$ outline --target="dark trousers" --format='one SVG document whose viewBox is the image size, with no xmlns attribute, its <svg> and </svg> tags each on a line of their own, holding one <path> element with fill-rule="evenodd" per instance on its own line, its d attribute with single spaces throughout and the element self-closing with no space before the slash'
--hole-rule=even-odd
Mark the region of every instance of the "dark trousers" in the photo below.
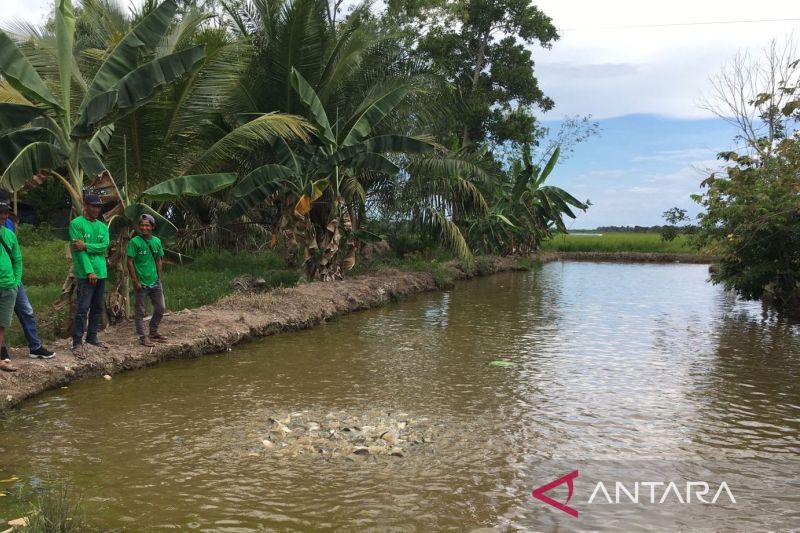
<svg viewBox="0 0 800 533">
<path fill-rule="evenodd" d="M 19 285 L 16 301 L 14 309 L 15 313 L 18 318 L 31 351 L 35 351 L 42 347 L 42 342 L 38 336 L 36 321 L 33 308 L 26 293 L 23 285 Z M 4 342 L 4 346 L 7 346 L 7 342 Z"/>
<path fill-rule="evenodd" d="M 146 308 L 146 301 L 148 297 L 153 304 L 153 314 L 149 324 L 149 332 L 151 336 L 158 332 L 158 328 L 165 311 L 165 300 L 161 284 L 159 281 L 155 286 L 149 287 L 143 287 L 140 289 L 135 289 L 135 302 L 134 319 L 136 334 L 141 338 L 145 337 L 144 319 Z"/>
<path fill-rule="evenodd" d="M 77 279 L 77 310 L 73 323 L 73 346 L 79 345 L 82 341 L 87 314 L 88 312 L 88 327 L 86 331 L 86 342 L 91 343 L 97 342 L 97 334 L 104 309 L 104 297 L 105 279 L 98 279 L 95 285 L 90 284 L 88 279 Z"/>
</svg>

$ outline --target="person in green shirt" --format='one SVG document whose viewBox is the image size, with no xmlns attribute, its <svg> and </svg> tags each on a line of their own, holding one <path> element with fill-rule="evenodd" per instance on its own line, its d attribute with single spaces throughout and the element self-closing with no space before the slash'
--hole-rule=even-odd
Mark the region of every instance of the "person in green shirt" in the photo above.
<svg viewBox="0 0 800 533">
<path fill-rule="evenodd" d="M 148 214 L 142 214 L 138 222 L 139 235 L 135 236 L 129 241 L 127 249 L 127 259 L 128 270 L 134 287 L 135 299 L 135 306 L 134 317 L 135 331 L 139 338 L 142 345 L 149 347 L 155 346 L 152 340 L 165 341 L 166 337 L 158 333 L 158 328 L 165 311 L 165 300 L 161 283 L 164 251 L 160 239 L 152 234 L 155 227 L 155 218 Z M 147 297 L 153 304 L 153 314 L 149 324 L 149 335 L 145 333 L 144 320 Z"/>
<path fill-rule="evenodd" d="M 3 226 L 0 230 L 0 346 L 5 339 L 5 331 L 11 325 L 18 289 L 22 282 L 23 264 L 21 251 L 14 233 Z M 0 370 L 12 372 L 17 369 L 8 361 L 0 359 Z M 6 202 L 0 202 L 0 210 L 6 217 L 10 209 L 10 205 Z"/>
<path fill-rule="evenodd" d="M 104 294 L 107 271 L 106 255 L 109 244 L 109 233 L 106 224 L 98 219 L 103 203 L 97 194 L 87 194 L 84 199 L 84 215 L 77 217 L 70 222 L 69 230 L 75 276 L 77 280 L 77 310 L 73 322 L 72 353 L 79 358 L 84 358 L 83 342 L 84 325 L 88 313 L 88 326 L 86 330 L 86 343 L 105 349 L 109 346 L 96 338 L 104 309 Z"/>
</svg>

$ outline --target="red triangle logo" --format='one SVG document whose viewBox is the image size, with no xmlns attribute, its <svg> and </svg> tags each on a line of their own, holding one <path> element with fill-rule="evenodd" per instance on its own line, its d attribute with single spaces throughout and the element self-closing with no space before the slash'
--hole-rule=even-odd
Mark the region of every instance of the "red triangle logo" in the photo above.
<svg viewBox="0 0 800 533">
<path fill-rule="evenodd" d="M 566 505 L 572 497 L 574 488 L 573 485 L 573 480 L 578 477 L 580 471 L 576 470 L 544 485 L 532 491 L 532 496 L 537 499 L 570 515 L 577 518 L 580 515 L 578 511 Z M 555 500 L 544 494 L 565 482 L 568 488 L 568 496 L 566 502 L 562 503 Z"/>
</svg>

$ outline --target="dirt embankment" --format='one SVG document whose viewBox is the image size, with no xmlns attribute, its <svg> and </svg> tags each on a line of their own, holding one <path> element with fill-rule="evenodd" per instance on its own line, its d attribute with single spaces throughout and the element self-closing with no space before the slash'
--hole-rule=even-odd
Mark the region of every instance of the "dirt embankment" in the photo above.
<svg viewBox="0 0 800 533">
<path fill-rule="evenodd" d="M 620 262 L 672 263 L 710 264 L 719 261 L 719 256 L 689 254 L 683 253 L 662 253 L 640 252 L 588 252 L 568 251 L 536 252 L 535 259 L 545 262 L 561 260 L 568 261 Z"/>
<path fill-rule="evenodd" d="M 131 321 L 109 327 L 100 336 L 110 347 L 106 350 L 87 346 L 87 357 L 82 360 L 75 358 L 69 350 L 70 339 L 63 339 L 47 345 L 57 353 L 55 358 L 45 361 L 29 359 L 27 348 L 11 349 L 13 362 L 18 369 L 15 373 L 0 373 L 0 406 L 9 407 L 46 390 L 61 387 L 79 379 L 115 374 L 152 365 L 169 359 L 190 358 L 206 354 L 223 352 L 240 342 L 281 332 L 310 328 L 340 314 L 377 307 L 413 294 L 438 289 L 437 284 L 429 273 L 392 271 L 373 275 L 349 278 L 341 282 L 303 284 L 293 288 L 229 296 L 214 305 L 168 313 L 162 325 L 162 331 L 169 339 L 153 348 L 142 347 L 135 338 Z M 708 263 L 714 258 L 677 254 L 600 253 L 595 252 L 541 252 L 532 259 L 544 262 L 562 260 L 644 262 L 675 262 Z M 449 265 L 453 279 L 461 279 L 520 269 L 519 262 L 514 258 L 482 257 L 475 264 L 472 272 L 468 273 L 455 262 Z"/>
<path fill-rule="evenodd" d="M 225 351 L 240 342 L 281 332 L 309 328 L 340 314 L 377 307 L 413 294 L 438 289 L 434 279 L 428 272 L 392 272 L 350 278 L 340 282 L 303 284 L 293 288 L 257 293 L 231 295 L 214 305 L 168 313 L 160 329 L 169 339 L 153 348 L 144 348 L 136 341 L 130 321 L 109 327 L 99 337 L 110 346 L 107 351 L 87 345 L 87 357 L 81 361 L 70 353 L 68 338 L 47 345 L 58 354 L 51 360 L 34 360 L 29 358 L 27 348 L 11 349 L 13 364 L 19 369 L 15 373 L 0 373 L 0 406 L 10 407 L 46 390 L 60 387 L 83 378 L 115 374 L 152 365 L 169 359 L 188 358 Z M 483 259 L 474 275 L 485 275 L 505 270 L 519 269 L 517 261 L 503 258 Z M 460 280 L 469 277 L 463 270 L 453 267 L 453 277 Z"/>
</svg>

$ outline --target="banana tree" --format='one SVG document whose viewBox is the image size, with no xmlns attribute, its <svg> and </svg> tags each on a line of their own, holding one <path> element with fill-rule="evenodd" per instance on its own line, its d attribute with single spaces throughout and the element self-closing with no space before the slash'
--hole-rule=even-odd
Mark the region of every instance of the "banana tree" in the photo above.
<svg viewBox="0 0 800 533">
<path fill-rule="evenodd" d="M 270 197 L 279 197 L 283 211 L 279 225 L 290 253 L 301 242 L 304 251 L 303 266 L 307 278 L 325 280 L 338 279 L 355 264 L 357 228 L 356 207 L 365 203 L 365 193 L 359 177 L 370 172 L 396 176 L 402 169 L 385 154 L 404 155 L 427 152 L 433 149 L 433 144 L 425 138 L 391 134 L 370 136 L 374 128 L 402 102 L 409 90 L 405 85 L 397 84 L 377 90 L 358 107 L 350 118 L 332 124 L 317 93 L 297 70 L 292 69 L 291 86 L 307 109 L 307 118 L 315 128 L 314 142 L 294 147 L 282 140 L 274 144 L 277 163 L 258 167 L 243 178 L 232 190 L 234 201 L 229 217 L 241 216 Z"/>
<path fill-rule="evenodd" d="M 73 48 L 75 23 L 70 0 L 57 0 L 55 17 L 55 48 L 49 47 L 50 39 L 12 37 L 0 30 L 0 167 L 3 187 L 15 191 L 39 184 L 46 178 L 55 178 L 64 185 L 77 212 L 82 210 L 82 197 L 87 185 L 115 207 L 106 216 L 110 220 L 144 210 L 144 206 L 133 207 L 127 200 L 130 190 L 123 194 L 106 166 L 109 147 L 117 125 L 147 108 L 150 103 L 160 104 L 159 96 L 169 86 L 189 78 L 190 82 L 182 83 L 173 113 L 164 113 L 177 128 L 191 122 L 187 115 L 193 109 L 210 107 L 201 103 L 197 93 L 207 95 L 219 78 L 205 74 L 199 82 L 196 75 L 202 68 L 217 69 L 221 58 L 207 59 L 204 45 L 192 46 L 181 50 L 163 43 L 188 42 L 186 23 L 174 24 L 177 6 L 174 0 L 166 0 L 153 9 L 128 31 L 110 51 L 83 50 L 79 57 Z M 200 145 L 201 154 L 191 153 L 172 145 L 173 151 L 204 162 L 211 170 L 184 177 L 183 184 L 203 182 L 212 193 L 221 179 L 230 181 L 230 174 L 211 174 L 227 162 L 231 154 L 274 137 L 305 138 L 304 125 L 295 117 L 274 114 L 253 119 L 207 146 Z M 70 273 L 64 284 L 58 307 L 71 304 L 75 281 Z M 163 173 L 172 176 L 183 174 L 181 167 L 171 166 Z M 118 287 L 116 298 L 123 303 L 127 297 L 127 292 Z M 150 149 L 166 144 L 162 136 Z M 135 190 L 142 179 L 130 185 Z M 192 138 L 192 131 L 183 138 Z M 173 225 L 164 223 L 162 229 Z"/>
<path fill-rule="evenodd" d="M 106 56 L 91 78 L 79 69 L 73 48 L 75 31 L 75 21 L 70 0 L 56 0 L 55 21 L 55 49 L 49 51 L 57 70 L 37 62 L 41 74 L 22 50 L 23 44 L 0 30 L 0 73 L 3 79 L 0 91 L 5 102 L 0 103 L 0 127 L 4 130 L 0 142 L 0 160 L 5 165 L 1 183 L 8 189 L 17 191 L 36 174 L 54 177 L 63 184 L 70 196 L 76 209 L 82 210 L 82 199 L 85 179 L 94 177 L 107 170 L 102 155 L 114 131 L 114 122 L 133 112 L 151 100 L 166 86 L 195 71 L 203 62 L 205 54 L 202 44 L 141 63 L 142 52 L 157 46 L 172 24 L 178 9 L 175 0 L 166 0 L 154 9 L 130 30 Z"/>
<path fill-rule="evenodd" d="M 566 232 L 563 216 L 575 219 L 576 215 L 572 208 L 576 208 L 585 211 L 589 206 L 588 202 L 581 202 L 561 188 L 544 184 L 557 163 L 561 150 L 557 146 L 542 170 L 532 164 L 529 150 L 523 151 L 523 162 L 516 161 L 512 168 L 512 181 L 506 183 L 495 190 L 489 208 L 483 216 L 468 220 L 467 233 L 472 246 L 487 253 L 528 253 L 536 249 L 542 240 L 551 236 L 555 231 Z"/>
</svg>

